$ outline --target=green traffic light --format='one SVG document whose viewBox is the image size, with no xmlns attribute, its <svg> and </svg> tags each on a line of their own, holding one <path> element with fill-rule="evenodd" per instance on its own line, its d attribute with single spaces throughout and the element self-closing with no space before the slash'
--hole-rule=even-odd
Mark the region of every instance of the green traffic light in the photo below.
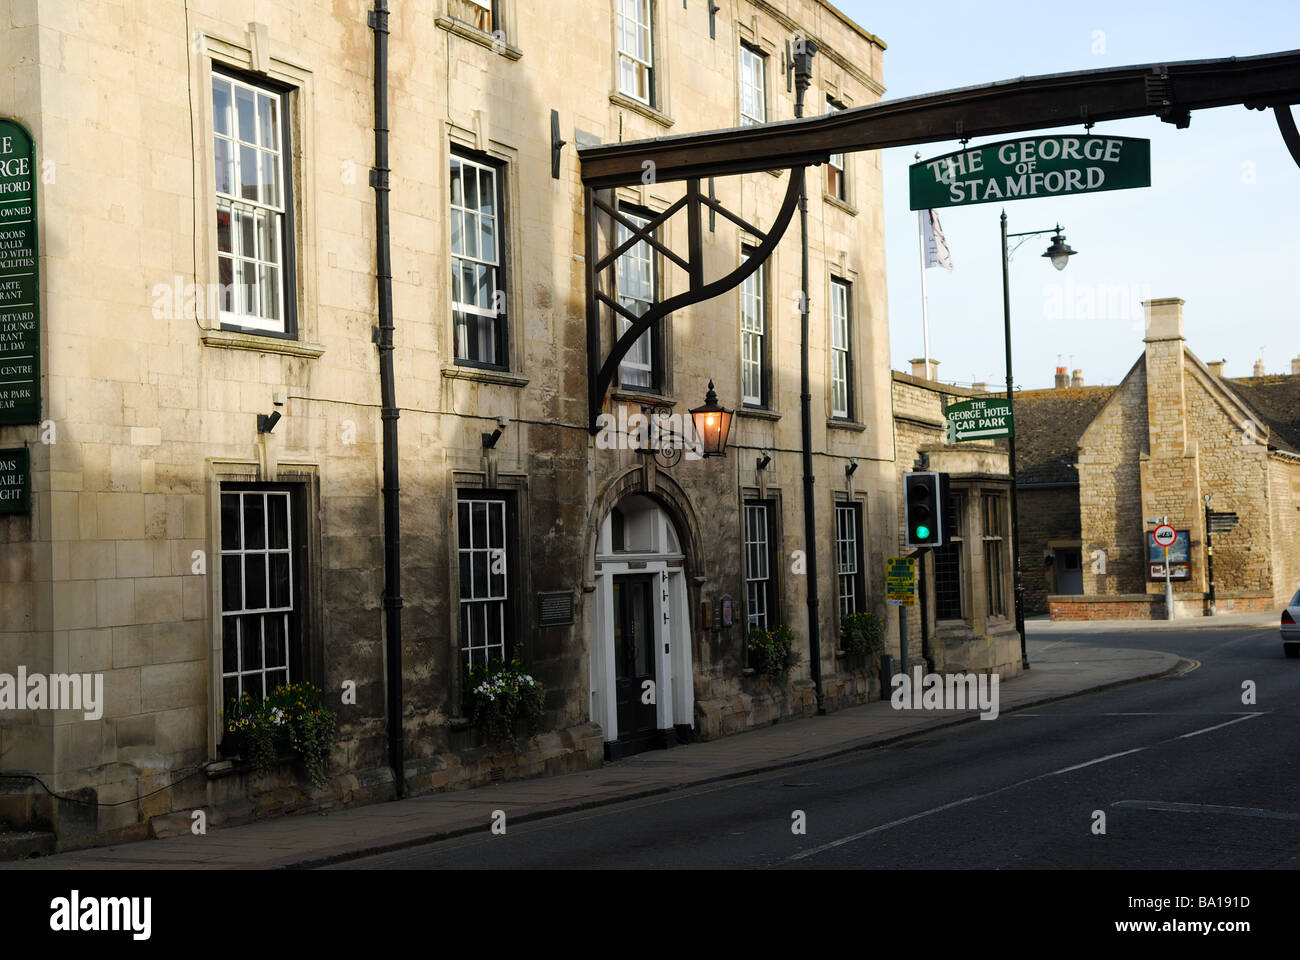
<svg viewBox="0 0 1300 960">
<path fill-rule="evenodd" d="M 916 528 L 916 540 L 927 540 L 930 536 L 930 530 L 927 526 L 921 525 Z"/>
</svg>

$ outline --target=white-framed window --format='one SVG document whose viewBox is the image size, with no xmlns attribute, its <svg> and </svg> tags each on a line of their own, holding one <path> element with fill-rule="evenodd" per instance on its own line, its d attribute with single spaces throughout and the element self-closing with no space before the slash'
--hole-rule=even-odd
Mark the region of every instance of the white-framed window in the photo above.
<svg viewBox="0 0 1300 960">
<path fill-rule="evenodd" d="M 510 597 L 509 514 L 507 501 L 500 497 L 483 496 L 481 491 L 462 493 L 457 502 L 457 543 L 459 567 L 460 642 L 463 668 L 468 669 L 486 665 L 493 659 L 508 660 L 507 638 L 511 625 L 509 606 Z"/>
<path fill-rule="evenodd" d="M 766 338 L 766 278 L 767 264 L 765 263 L 742 282 L 740 293 L 741 323 L 742 403 L 761 407 L 766 405 L 766 351 L 767 347 Z M 744 250 L 741 259 L 742 263 L 749 259 L 751 251 Z"/>
<path fill-rule="evenodd" d="M 618 55 L 618 92 L 651 106 L 654 106 L 654 57 L 652 32 L 653 0 L 616 0 L 616 20 Z"/>
<path fill-rule="evenodd" d="M 740 47 L 740 125 L 762 124 L 766 122 L 765 72 L 766 57 L 761 53 L 742 43 Z"/>
<path fill-rule="evenodd" d="M 647 241 L 641 239 L 619 256 L 616 266 L 617 295 L 620 305 L 637 316 L 643 316 L 656 301 L 656 267 L 653 249 Z M 657 389 L 655 337 L 656 331 L 652 329 L 644 332 L 636 341 L 620 364 L 619 378 L 621 386 L 643 388 L 652 390 Z M 621 223 L 617 223 L 615 245 L 621 245 L 632 237 L 632 230 Z M 621 214 L 639 227 L 644 227 L 649 218 L 623 210 Z M 631 325 L 631 321 L 620 315 L 616 326 L 617 336 L 621 337 Z"/>
<path fill-rule="evenodd" d="M 285 295 L 293 276 L 290 258 L 291 234 L 288 126 L 285 120 L 285 96 L 280 92 L 216 71 L 212 73 L 213 138 L 220 320 L 222 325 L 286 335 L 293 335 L 293 298 Z"/>
<path fill-rule="evenodd" d="M 772 556 L 773 542 L 771 526 L 771 505 L 763 500 L 745 503 L 744 512 L 744 532 L 746 575 L 746 609 L 749 629 L 768 629 L 774 621 L 776 614 L 772 572 L 773 562 Z"/>
<path fill-rule="evenodd" d="M 831 409 L 833 417 L 850 418 L 852 400 L 850 386 L 851 358 L 850 315 L 851 299 L 849 282 L 837 279 L 831 279 L 831 308 L 830 312 L 831 332 Z"/>
<path fill-rule="evenodd" d="M 296 547 L 289 491 L 223 489 L 220 496 L 222 654 L 223 706 L 245 693 L 260 701 L 274 686 L 290 683 L 290 671 L 300 667 L 290 662 L 296 642 L 297 617 L 293 552 Z"/>
<path fill-rule="evenodd" d="M 835 505 L 836 537 L 836 551 L 839 609 L 841 618 L 849 614 L 864 611 L 864 588 L 861 520 L 862 513 L 860 504 L 844 503 Z"/>
<path fill-rule="evenodd" d="M 492 33 L 495 27 L 495 21 L 494 0 L 449 0 L 448 9 L 450 16 L 486 33 Z"/>
<path fill-rule="evenodd" d="M 507 366 L 506 314 L 501 217 L 502 194 L 499 171 L 496 167 L 453 153 L 450 162 L 450 198 L 452 301 L 456 361 L 463 364 L 502 368 Z"/>
<path fill-rule="evenodd" d="M 845 154 L 839 153 L 830 155 L 827 166 L 827 181 L 826 192 L 831 196 L 842 201 L 847 201 L 846 173 Z M 844 110 L 844 106 L 828 96 L 826 113 L 830 114 Z"/>
</svg>

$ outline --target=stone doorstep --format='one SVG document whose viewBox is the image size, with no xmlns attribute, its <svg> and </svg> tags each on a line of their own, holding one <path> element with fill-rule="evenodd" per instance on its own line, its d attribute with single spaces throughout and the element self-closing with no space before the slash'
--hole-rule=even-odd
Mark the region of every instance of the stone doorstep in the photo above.
<svg viewBox="0 0 1300 960">
<path fill-rule="evenodd" d="M 52 856 L 56 851 L 56 835 L 51 832 L 29 831 L 19 832 L 0 832 L 0 861 L 18 861 L 34 857 Z"/>
</svg>

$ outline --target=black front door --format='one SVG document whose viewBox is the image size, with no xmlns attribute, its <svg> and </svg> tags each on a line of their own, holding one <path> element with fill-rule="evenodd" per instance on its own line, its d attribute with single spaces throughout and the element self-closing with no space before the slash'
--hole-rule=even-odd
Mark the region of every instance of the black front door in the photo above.
<svg viewBox="0 0 1300 960">
<path fill-rule="evenodd" d="M 657 685 L 655 647 L 656 642 L 653 596 L 657 578 L 654 574 L 616 575 L 613 581 L 613 620 L 617 717 L 620 753 L 629 753 L 655 746 Z"/>
</svg>

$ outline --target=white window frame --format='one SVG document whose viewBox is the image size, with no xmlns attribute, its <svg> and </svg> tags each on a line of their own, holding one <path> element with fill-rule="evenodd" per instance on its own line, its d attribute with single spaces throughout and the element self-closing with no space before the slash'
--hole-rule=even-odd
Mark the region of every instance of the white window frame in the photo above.
<svg viewBox="0 0 1300 960">
<path fill-rule="evenodd" d="M 293 332 L 286 311 L 285 288 L 293 274 L 286 257 L 288 231 L 291 223 L 287 203 L 292 188 L 288 160 L 291 152 L 284 136 L 287 99 L 280 91 L 252 83 L 224 72 L 213 70 L 211 83 L 216 242 L 219 289 L 219 318 L 222 325 L 286 335 Z M 252 140 L 247 140 L 240 128 L 238 104 L 240 91 L 251 95 L 254 106 Z M 247 157 L 252 156 L 256 169 L 256 198 L 245 198 L 241 186 Z M 222 85 L 230 94 L 227 106 L 218 110 L 216 95 Z M 266 197 L 268 163 L 275 179 L 273 196 Z M 226 247 L 223 251 L 221 218 L 227 216 Z M 273 300 L 274 316 L 266 316 L 265 301 Z M 252 270 L 253 284 L 243 283 L 244 274 Z M 250 236 L 253 250 L 244 249 Z M 272 117 L 264 119 L 269 104 Z M 244 222 L 251 224 L 246 232 L 241 226 Z"/>
<path fill-rule="evenodd" d="M 852 397 L 850 388 L 851 366 L 851 327 L 850 318 L 851 300 L 850 283 L 837 278 L 831 278 L 831 308 L 830 312 L 831 330 L 831 417 L 848 419 L 851 414 Z"/>
<path fill-rule="evenodd" d="M 741 363 L 742 403 L 763 408 L 767 402 L 764 393 L 766 373 L 766 319 L 767 313 L 766 288 L 767 264 L 765 261 L 759 268 L 742 282 L 740 293 Z M 751 253 L 746 249 L 741 256 L 742 264 L 750 259 Z"/>
<path fill-rule="evenodd" d="M 239 548 L 225 549 L 225 530 L 220 530 L 222 587 L 221 599 L 222 649 L 222 687 L 223 709 L 228 707 L 230 698 L 226 694 L 226 682 L 234 678 L 237 684 L 236 695 L 242 695 L 247 689 L 246 678 L 256 677 L 261 691 L 259 701 L 272 686 L 271 674 L 283 674 L 279 682 L 286 685 L 291 681 L 295 667 L 290 661 L 296 641 L 292 634 L 295 609 L 293 506 L 290 491 L 277 490 L 232 489 L 221 491 L 220 497 L 238 497 Z M 263 558 L 263 605 L 255 608 L 248 607 L 247 581 L 250 555 Z M 288 569 L 288 605 L 272 605 L 272 556 L 284 556 Z M 262 499 L 263 532 L 261 547 L 248 547 L 246 501 L 250 497 Z M 257 616 L 260 634 L 258 646 L 258 666 L 249 669 L 245 663 L 243 637 L 246 617 Z M 281 619 L 283 645 L 281 665 L 267 666 L 267 618 Z M 227 585 L 224 581 L 228 557 L 238 563 L 240 604 L 238 609 L 226 609 L 225 598 Z M 270 502 L 272 498 L 283 499 L 285 527 L 284 547 L 272 547 Z M 226 619 L 233 619 L 236 662 L 234 671 L 226 670 Z"/>
<path fill-rule="evenodd" d="M 508 332 L 505 320 L 505 273 L 503 265 L 502 169 L 452 151 L 448 167 L 449 185 L 448 193 L 451 265 L 452 280 L 450 289 L 455 359 L 456 363 L 498 368 L 507 367 L 509 355 Z M 489 280 L 486 305 L 479 294 L 470 303 L 465 294 L 467 271 L 474 287 L 481 292 L 478 278 L 485 275 Z M 467 170 L 473 170 L 478 205 L 472 207 L 467 204 L 464 177 Z M 483 198 L 483 175 L 491 181 L 491 213 L 487 213 Z M 490 225 L 493 249 L 487 253 L 483 244 L 484 227 Z M 471 356 L 470 335 L 476 339 L 475 356 Z M 461 186 L 460 203 L 456 198 L 455 191 L 458 181 Z M 472 325 L 462 321 L 462 316 L 473 321 Z M 457 224 L 460 224 L 458 251 Z"/>
<path fill-rule="evenodd" d="M 854 503 L 835 503 L 838 593 L 840 614 L 841 618 L 858 611 L 857 586 L 861 560 L 858 526 L 861 512 Z"/>
<path fill-rule="evenodd" d="M 655 106 L 654 86 L 655 78 L 653 25 L 653 0 L 616 0 L 616 29 L 618 60 L 618 89 L 620 93 L 649 106 Z M 644 82 L 645 95 L 637 91 L 638 81 Z"/>
<path fill-rule="evenodd" d="M 748 629 L 770 629 L 769 599 L 773 589 L 771 565 L 771 505 L 766 503 L 745 503 L 744 508 L 744 532 L 746 587 L 746 609 Z"/>
<path fill-rule="evenodd" d="M 643 315 L 658 301 L 657 265 L 653 248 L 647 240 L 640 240 L 621 254 L 616 263 L 616 288 L 619 305 L 639 316 Z M 653 328 L 643 332 L 619 364 L 619 386 L 648 390 L 656 390 L 655 351 L 653 338 L 656 332 Z M 616 221 L 615 246 L 619 246 L 631 238 L 632 231 L 622 223 Z M 650 219 L 622 209 L 621 214 L 639 227 L 644 227 Z M 616 328 L 616 338 L 622 336 L 631 325 L 631 321 L 619 313 Z"/>
<path fill-rule="evenodd" d="M 500 497 L 461 497 L 456 500 L 457 519 L 456 530 L 459 568 L 469 569 L 469 577 L 458 573 L 458 583 L 461 667 L 485 666 L 494 657 L 508 661 L 507 631 L 510 627 L 509 607 L 510 599 L 510 536 L 508 502 Z M 485 528 L 487 543 L 478 543 L 474 535 L 474 508 L 481 505 L 486 509 Z M 475 570 L 476 560 L 481 557 L 487 582 L 481 584 Z M 492 635 L 491 612 L 494 607 L 497 613 L 496 633 Z M 482 630 L 478 635 L 470 625 L 480 617 Z M 461 533 L 462 525 L 469 533 L 469 544 L 464 543 Z M 494 564 L 501 566 L 500 574 L 493 571 Z M 498 575 L 500 579 L 499 585 L 492 580 Z"/>
<path fill-rule="evenodd" d="M 846 163 L 844 153 L 830 154 L 827 166 L 827 194 L 843 202 L 848 202 L 848 195 Z M 841 112 L 844 108 L 827 95 L 827 114 Z M 838 190 L 832 189 L 832 171 L 838 174 Z"/>
<path fill-rule="evenodd" d="M 766 56 L 743 42 L 740 46 L 739 63 L 739 102 L 740 126 L 753 125 L 766 123 L 766 88 L 765 84 Z M 746 111 L 747 93 L 755 108 L 751 113 Z"/>
</svg>

